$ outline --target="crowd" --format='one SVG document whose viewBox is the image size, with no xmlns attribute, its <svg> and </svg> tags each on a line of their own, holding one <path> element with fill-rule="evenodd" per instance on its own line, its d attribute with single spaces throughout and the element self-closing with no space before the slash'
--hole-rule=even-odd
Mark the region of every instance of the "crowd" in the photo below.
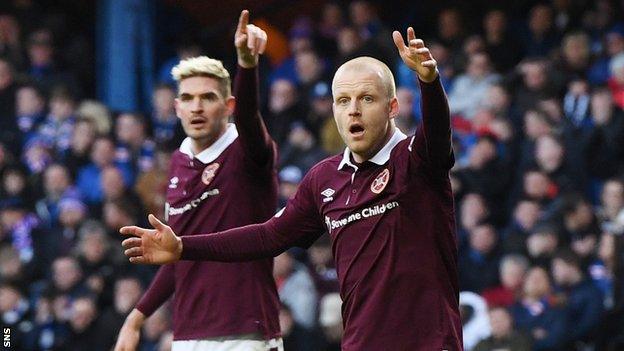
<svg viewBox="0 0 624 351">
<path fill-rule="evenodd" d="M 465 17 L 459 7 L 444 7 L 437 13 L 435 30 L 423 38 L 436 59 L 451 108 L 455 165 L 451 173 L 456 209 L 462 316 L 465 350 L 624 350 L 624 282 L 623 267 L 624 199 L 624 19 L 620 1 L 572 1 L 531 2 L 525 14 L 490 7 L 478 19 Z M 148 111 L 112 111 L 89 95 L 84 62 L 79 56 L 81 40 L 69 37 L 62 23 L 23 8 L 32 1 L 19 1 L 0 14 L 0 312 L 2 327 L 12 327 L 13 342 L 22 350 L 109 350 L 125 318 L 153 277 L 155 267 L 129 265 L 123 256 L 117 229 L 126 225 L 145 225 L 147 212 L 163 218 L 170 155 L 184 137 L 174 110 L 175 89 L 168 74 L 171 64 L 165 61 L 152 92 L 152 108 Z M 266 80 L 262 113 L 270 133 L 279 146 L 280 209 L 313 164 L 344 149 L 332 117 L 331 77 L 336 67 L 350 58 L 365 55 L 378 57 L 394 68 L 401 110 L 395 122 L 403 132 L 414 133 L 420 119 L 420 96 L 416 75 L 399 61 L 389 34 L 394 27 L 383 21 L 373 3 L 364 0 L 347 3 L 326 2 L 316 17 L 297 14 L 280 42 L 268 49 L 261 74 Z M 342 330 L 337 277 L 329 238 L 325 235 L 308 250 L 290 250 L 275 258 L 274 275 L 281 301 L 280 320 L 286 350 L 339 350 Z M 166 306 L 149 318 L 142 333 L 141 350 L 166 350 L 171 341 L 170 312 Z M 180 45 L 176 60 L 202 53 L 200 44 Z"/>
</svg>

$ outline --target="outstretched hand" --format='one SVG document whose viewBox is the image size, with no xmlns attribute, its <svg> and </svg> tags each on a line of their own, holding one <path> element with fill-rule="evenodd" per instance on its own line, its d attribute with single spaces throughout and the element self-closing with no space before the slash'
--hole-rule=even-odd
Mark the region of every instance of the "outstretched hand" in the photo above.
<svg viewBox="0 0 624 351">
<path fill-rule="evenodd" d="M 238 60 L 238 64 L 245 68 L 251 68 L 257 66 L 259 57 L 260 54 L 264 53 L 267 42 L 267 35 L 265 31 L 258 27 L 252 24 L 249 24 L 249 10 L 243 10 L 240 15 L 238 24 L 235 35 L 234 41 L 237 52 Z"/>
<path fill-rule="evenodd" d="M 396 31 L 393 32 L 393 39 L 402 60 L 408 67 L 416 72 L 421 80 L 425 82 L 431 82 L 436 79 L 438 74 L 437 69 L 437 62 L 433 57 L 429 49 L 425 47 L 423 40 L 416 38 L 415 33 L 412 27 L 407 28 L 407 41 L 408 45 L 407 46 L 400 32 Z"/>
<path fill-rule="evenodd" d="M 123 227 L 119 230 L 121 234 L 135 236 L 124 240 L 121 245 L 125 248 L 124 254 L 128 257 L 131 263 L 150 264 L 164 264 L 174 262 L 180 259 L 182 248 L 182 240 L 174 233 L 170 227 L 164 224 L 153 215 L 151 213 L 148 217 L 149 222 L 155 229 L 148 229 L 135 226 L 127 226 Z"/>
</svg>

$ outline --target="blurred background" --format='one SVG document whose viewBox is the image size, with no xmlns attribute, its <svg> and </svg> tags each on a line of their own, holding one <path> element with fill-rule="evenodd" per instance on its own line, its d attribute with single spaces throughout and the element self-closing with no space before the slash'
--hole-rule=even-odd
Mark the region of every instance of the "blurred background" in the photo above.
<svg viewBox="0 0 624 351">
<path fill-rule="evenodd" d="M 262 115 L 280 149 L 279 171 L 281 208 L 313 163 L 344 150 L 332 117 L 331 78 L 337 66 L 354 57 L 366 55 L 384 60 L 395 72 L 401 111 L 396 123 L 405 133 L 413 133 L 421 119 L 418 79 L 399 59 L 390 32 L 412 26 L 435 56 L 451 107 L 456 164 L 451 173 L 457 216 L 462 317 L 466 350 L 624 350 L 624 241 L 624 1 L 595 0 L 518 1 L 493 5 L 486 1 L 247 1 L 133 0 L 67 1 L 3 0 L 0 4 L 0 314 L 3 327 L 11 327 L 14 350 L 110 350 L 123 321 L 155 274 L 155 267 L 131 266 L 124 260 L 117 229 L 124 225 L 146 225 L 147 212 L 163 217 L 169 158 L 184 136 L 172 105 L 177 91 L 169 71 L 181 59 L 202 54 L 222 60 L 233 75 L 236 69 L 233 35 L 241 9 L 250 9 L 252 21 L 269 33 L 269 45 L 260 63 Z M 274 273 L 283 305 L 280 320 L 287 350 L 338 350 L 342 332 L 337 278 L 329 238 L 323 237 L 307 251 L 292 249 L 276 258 Z M 144 326 L 140 350 L 169 350 L 172 337 L 170 310 L 164 305 Z"/>
</svg>

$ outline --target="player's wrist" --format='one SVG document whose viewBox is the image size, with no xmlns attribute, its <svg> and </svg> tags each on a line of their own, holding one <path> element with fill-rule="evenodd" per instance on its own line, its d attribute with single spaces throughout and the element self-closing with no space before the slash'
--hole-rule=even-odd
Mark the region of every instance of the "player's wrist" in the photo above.
<svg viewBox="0 0 624 351">
<path fill-rule="evenodd" d="M 253 68 L 257 66 L 258 64 L 258 57 L 256 56 L 240 53 L 239 53 L 237 57 L 238 65 L 244 68 Z"/>
<path fill-rule="evenodd" d="M 177 236 L 176 236 L 177 245 L 176 254 L 176 261 L 181 259 L 183 249 L 183 245 L 182 238 Z"/>
<path fill-rule="evenodd" d="M 419 79 L 424 82 L 426 83 L 430 83 L 436 80 L 439 75 L 439 72 L 437 68 L 436 68 L 433 73 L 432 73 L 428 75 L 421 75 L 420 73 L 416 72 Z"/>
<path fill-rule="evenodd" d="M 135 308 L 131 312 L 126 319 L 124 323 L 123 327 L 126 328 L 134 330 L 140 330 L 146 318 L 146 317 L 142 312 Z"/>
</svg>

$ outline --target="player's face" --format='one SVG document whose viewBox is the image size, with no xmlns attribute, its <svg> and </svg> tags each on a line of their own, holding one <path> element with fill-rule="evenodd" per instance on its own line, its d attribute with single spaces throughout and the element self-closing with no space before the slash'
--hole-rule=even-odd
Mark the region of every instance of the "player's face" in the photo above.
<svg viewBox="0 0 624 351">
<path fill-rule="evenodd" d="M 209 145 L 225 132 L 227 125 L 228 118 L 233 111 L 234 105 L 234 97 L 224 97 L 219 88 L 219 83 L 216 78 L 197 76 L 184 79 L 179 84 L 179 89 L 178 96 L 175 101 L 176 113 L 181 120 L 184 131 L 191 138 L 205 145 Z"/>
<path fill-rule="evenodd" d="M 379 73 L 372 69 L 368 70 L 359 70 L 349 69 L 338 72 L 334 80 L 333 93 L 333 111 L 338 130 L 343 140 L 352 152 L 358 162 L 371 158 L 383 145 L 386 140 L 390 137 L 393 130 L 391 126 L 391 119 L 395 117 L 398 112 L 398 103 L 396 98 L 389 98 L 387 90 Z"/>
</svg>

